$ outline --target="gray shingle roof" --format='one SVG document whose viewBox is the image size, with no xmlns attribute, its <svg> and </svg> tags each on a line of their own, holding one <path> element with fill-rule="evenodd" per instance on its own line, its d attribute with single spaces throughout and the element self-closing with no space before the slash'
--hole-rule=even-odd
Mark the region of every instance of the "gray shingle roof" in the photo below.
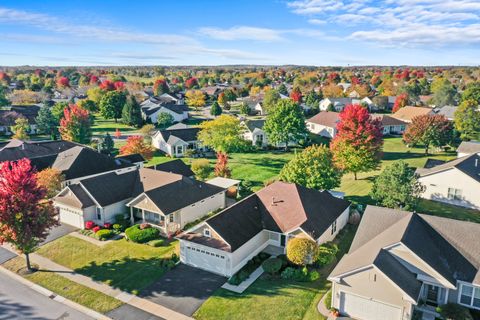
<svg viewBox="0 0 480 320">
<path fill-rule="evenodd" d="M 469 154 L 476 153 L 480 153 L 480 142 L 478 141 L 462 141 L 456 151 L 459 153 L 464 153 Z"/>
<path fill-rule="evenodd" d="M 480 183 L 480 155 L 475 153 L 473 154 L 458 158 L 430 168 L 418 168 L 416 171 L 419 175 L 421 177 L 441 172 L 447 170 L 455 168 L 466 174 Z"/>
</svg>

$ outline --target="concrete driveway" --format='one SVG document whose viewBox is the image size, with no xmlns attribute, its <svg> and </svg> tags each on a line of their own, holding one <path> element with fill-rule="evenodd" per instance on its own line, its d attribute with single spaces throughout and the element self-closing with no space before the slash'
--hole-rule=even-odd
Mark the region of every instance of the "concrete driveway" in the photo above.
<svg viewBox="0 0 480 320">
<path fill-rule="evenodd" d="M 4 248 L 0 247 L 0 264 L 2 264 L 11 259 L 17 256 L 17 255 L 9 250 L 8 250 Z"/>
<path fill-rule="evenodd" d="M 68 234 L 76 230 L 78 230 L 78 228 L 65 224 L 60 224 L 60 225 L 51 229 L 48 236 L 47 237 L 41 244 L 42 245 L 55 240 Z"/>
<path fill-rule="evenodd" d="M 226 282 L 227 278 L 199 269 L 182 264 L 179 265 L 167 273 L 158 281 L 140 293 L 141 297 L 176 311 L 185 315 L 190 316 L 219 288 Z"/>
</svg>

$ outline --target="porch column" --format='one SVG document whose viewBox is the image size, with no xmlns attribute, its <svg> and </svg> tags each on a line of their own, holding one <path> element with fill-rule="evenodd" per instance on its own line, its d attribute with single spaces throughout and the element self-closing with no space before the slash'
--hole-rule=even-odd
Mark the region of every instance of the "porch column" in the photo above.
<svg viewBox="0 0 480 320">
<path fill-rule="evenodd" d="M 145 223 L 145 211 L 146 210 L 142 209 L 142 222 Z"/>
<path fill-rule="evenodd" d="M 134 224 L 134 220 L 133 207 L 130 207 L 130 218 L 132 226 Z"/>
</svg>

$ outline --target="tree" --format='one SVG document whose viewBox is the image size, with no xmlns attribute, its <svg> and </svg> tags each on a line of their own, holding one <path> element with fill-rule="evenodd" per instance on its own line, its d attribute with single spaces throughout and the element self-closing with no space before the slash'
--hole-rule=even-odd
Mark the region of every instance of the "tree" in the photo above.
<svg viewBox="0 0 480 320">
<path fill-rule="evenodd" d="M 218 104 L 223 105 L 221 106 L 225 106 L 225 103 L 226 105 L 228 101 L 226 96 L 224 92 L 221 92 L 218 96 L 217 100 Z"/>
<path fill-rule="evenodd" d="M 317 248 L 317 244 L 313 240 L 306 238 L 299 238 L 295 237 L 288 240 L 286 251 L 286 255 L 289 261 L 296 265 L 305 266 L 312 263 L 315 257 L 316 252 Z"/>
<path fill-rule="evenodd" d="M 290 93 L 290 97 L 295 103 L 299 103 L 298 104 L 302 102 L 302 97 L 303 97 L 301 92 L 300 89 L 296 88 Z"/>
<path fill-rule="evenodd" d="M 82 144 L 86 144 L 90 143 L 92 133 L 91 130 L 91 121 L 89 111 L 79 108 L 76 104 L 72 104 L 64 109 L 64 117 L 60 121 L 60 127 L 59 129 L 61 137 L 65 140 L 77 142 Z"/>
<path fill-rule="evenodd" d="M 215 101 L 212 105 L 210 110 L 210 114 L 215 117 L 220 115 L 221 113 L 222 115 L 222 110 L 218 102 Z"/>
<path fill-rule="evenodd" d="M 367 109 L 359 105 L 348 105 L 339 115 L 340 121 L 337 125 L 337 134 L 332 141 L 330 146 L 337 166 L 347 172 L 352 172 L 356 181 L 358 172 L 363 172 L 375 169 L 379 164 L 381 157 L 381 152 L 383 144 L 382 127 L 378 119 L 372 119 Z"/>
<path fill-rule="evenodd" d="M 6 96 L 5 89 L 0 83 L 0 107 L 7 106 L 10 104 L 10 103 Z"/>
<path fill-rule="evenodd" d="M 411 124 L 407 128 L 403 135 L 403 141 L 410 146 L 414 146 L 419 144 L 423 145 L 426 154 L 428 154 L 429 148 L 430 146 L 437 147 L 442 147 L 449 144 L 453 139 L 453 134 L 452 125 L 445 116 L 436 114 L 434 115 L 422 115 L 414 117 Z"/>
<path fill-rule="evenodd" d="M 214 172 L 215 176 L 219 177 L 230 178 L 231 174 L 231 170 L 228 167 L 228 157 L 227 153 L 217 152 L 217 160 L 215 165 Z"/>
<path fill-rule="evenodd" d="M 189 106 L 195 108 L 196 111 L 197 109 L 202 107 L 205 106 L 205 95 L 202 91 L 198 90 L 188 90 L 186 94 L 186 101 Z"/>
<path fill-rule="evenodd" d="M 54 104 L 51 110 L 52 114 L 57 122 L 58 123 L 60 123 L 60 119 L 62 118 L 64 113 L 64 109 L 68 107 L 69 104 L 66 102 L 58 102 Z"/>
<path fill-rule="evenodd" d="M 285 149 L 288 150 L 288 143 L 291 141 L 296 141 L 304 137 L 307 131 L 305 124 L 305 120 L 303 112 L 299 105 L 289 99 L 285 99 L 279 101 L 274 109 L 268 114 L 265 122 L 264 129 L 270 142 L 277 145 L 281 143 L 285 143 Z"/>
<path fill-rule="evenodd" d="M 432 99 L 433 105 L 441 107 L 447 105 L 455 105 L 456 103 L 457 90 L 456 89 L 452 84 L 451 82 L 446 79 L 439 85 L 439 86 L 434 89 L 432 89 L 433 94 Z"/>
<path fill-rule="evenodd" d="M 92 100 L 86 99 L 82 99 L 77 102 L 77 104 L 80 108 L 88 110 L 90 112 L 95 112 L 97 111 L 97 107 L 96 103 Z"/>
<path fill-rule="evenodd" d="M 380 205 L 384 207 L 407 210 L 415 210 L 421 193 L 424 192 L 425 188 L 418 180 L 418 176 L 413 168 L 409 167 L 407 163 L 402 160 L 394 162 L 388 166 L 375 178 L 372 189 L 370 193 L 371 197 Z"/>
<path fill-rule="evenodd" d="M 141 154 L 142 155 L 144 159 L 149 160 L 153 157 L 153 153 L 154 151 L 152 147 L 144 142 L 144 138 L 141 136 L 128 136 L 126 145 L 122 146 L 119 151 L 121 155 L 137 154 Z"/>
<path fill-rule="evenodd" d="M 57 86 L 61 88 L 66 88 L 70 86 L 69 81 L 70 80 L 66 77 L 61 77 L 57 79 Z"/>
<path fill-rule="evenodd" d="M 308 107 L 313 108 L 319 108 L 319 104 L 321 100 L 321 97 L 313 90 L 309 92 L 309 93 L 306 97 L 305 102 Z"/>
<path fill-rule="evenodd" d="M 480 105 L 480 82 L 474 82 L 467 85 L 466 89 L 462 92 L 461 99 L 462 102 L 468 100 L 473 100 L 478 104 L 476 105 Z"/>
<path fill-rule="evenodd" d="M 283 82 L 278 88 L 277 91 L 281 94 L 285 95 L 286 96 L 288 95 L 288 91 L 287 88 Z"/>
<path fill-rule="evenodd" d="M 51 136 L 52 140 L 56 138 L 57 127 L 59 124 L 59 122 L 52 113 L 52 111 L 46 106 L 42 106 L 44 107 L 41 107 L 36 118 L 35 119 L 37 127 L 41 132 L 48 134 Z"/>
<path fill-rule="evenodd" d="M 456 130 L 460 132 L 462 139 L 480 139 L 480 113 L 478 103 L 474 100 L 464 100 L 459 106 L 455 112 L 454 117 L 454 121 Z"/>
<path fill-rule="evenodd" d="M 98 106 L 99 102 L 100 102 L 101 98 L 104 94 L 105 93 L 101 88 L 96 86 L 97 87 L 93 87 L 87 90 L 87 93 L 88 99 L 92 101 Z"/>
<path fill-rule="evenodd" d="M 52 168 L 46 168 L 36 174 L 38 185 L 46 189 L 47 190 L 46 195 L 47 198 L 52 198 L 60 192 L 62 188 L 62 184 L 65 180 L 65 176 L 58 169 Z"/>
<path fill-rule="evenodd" d="M 158 96 L 169 92 L 169 88 L 167 84 L 166 80 L 162 79 L 157 79 L 154 84 L 153 91 L 154 89 L 154 95 Z"/>
<path fill-rule="evenodd" d="M 29 254 L 33 252 L 41 241 L 46 238 L 48 229 L 59 224 L 56 215 L 56 211 L 51 202 L 44 200 L 47 190 L 38 184 L 35 172 L 28 159 L 24 158 L 15 162 L 4 161 L 0 166 L 0 244 L 9 243 L 26 256 L 27 269 L 31 271 L 32 269 L 29 258 Z"/>
<path fill-rule="evenodd" d="M 124 123 L 137 128 L 141 127 L 143 123 L 143 121 L 141 113 L 141 108 L 134 96 L 130 96 L 127 100 L 127 101 L 124 105 L 122 111 L 122 120 Z"/>
<path fill-rule="evenodd" d="M 157 117 L 157 122 L 158 126 L 162 129 L 166 129 L 168 127 L 173 124 L 174 120 L 173 116 L 169 113 L 165 112 L 160 112 Z"/>
<path fill-rule="evenodd" d="M 106 133 L 100 145 L 100 151 L 105 154 L 111 155 L 114 149 L 114 142 L 110 134 L 108 133 Z"/>
<path fill-rule="evenodd" d="M 396 97 L 392 111 L 394 113 L 398 111 L 400 109 L 406 106 L 407 106 L 409 99 L 408 94 L 404 93 L 402 93 Z"/>
<path fill-rule="evenodd" d="M 441 315 L 442 319 L 451 320 L 472 320 L 474 319 L 468 308 L 462 306 L 456 303 L 447 303 L 447 304 L 437 307 L 435 311 L 439 313 Z"/>
<path fill-rule="evenodd" d="M 271 90 L 266 91 L 264 95 L 264 99 L 263 100 L 262 105 L 267 114 L 273 111 L 273 110 L 277 105 L 277 104 L 281 99 L 281 97 L 278 91 L 273 89 L 269 89 Z"/>
<path fill-rule="evenodd" d="M 342 87 L 335 84 L 331 84 L 324 86 L 322 89 L 322 93 L 324 97 L 333 98 L 343 97 L 344 95 L 343 89 Z"/>
<path fill-rule="evenodd" d="M 117 119 L 121 118 L 123 108 L 126 102 L 126 96 L 124 92 L 114 91 L 107 91 L 101 98 L 99 103 L 99 107 L 100 113 L 104 118 L 109 119 L 114 119 L 117 123 Z"/>
<path fill-rule="evenodd" d="M 15 121 L 15 126 L 14 124 L 11 128 L 12 132 L 14 133 L 13 138 L 21 140 L 27 140 L 28 138 L 28 133 L 26 133 L 30 130 L 30 126 L 28 121 L 26 118 L 20 117 L 22 118 L 17 118 Z"/>
<path fill-rule="evenodd" d="M 342 175 L 341 171 L 337 168 L 333 162 L 333 157 L 329 148 L 323 145 L 315 145 L 305 149 L 303 152 L 296 154 L 294 158 L 287 163 L 280 172 L 279 179 L 284 181 L 298 184 L 310 188 L 321 190 L 330 190 L 340 186 L 341 179 Z"/>
<path fill-rule="evenodd" d="M 198 80 L 194 77 L 192 77 L 188 79 L 185 82 L 185 87 L 189 89 L 194 88 L 192 87 L 198 86 Z"/>
<path fill-rule="evenodd" d="M 212 171 L 212 169 L 208 160 L 209 159 L 196 159 L 192 161 L 191 165 L 191 169 L 194 173 L 197 179 L 202 180 L 206 180 L 209 176 Z"/>
<path fill-rule="evenodd" d="M 239 110 L 240 114 L 247 115 L 250 113 L 250 108 L 248 104 L 249 103 L 243 102 L 240 105 Z"/>
</svg>

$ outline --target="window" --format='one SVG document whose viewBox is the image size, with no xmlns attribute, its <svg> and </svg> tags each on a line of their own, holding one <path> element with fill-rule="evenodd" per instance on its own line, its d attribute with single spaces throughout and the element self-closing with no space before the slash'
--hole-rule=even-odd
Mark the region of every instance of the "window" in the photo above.
<svg viewBox="0 0 480 320">
<path fill-rule="evenodd" d="M 210 230 L 208 229 L 204 229 L 204 233 L 203 231 L 205 237 L 210 237 L 211 235 Z"/>
<path fill-rule="evenodd" d="M 480 287 L 474 287 L 470 285 L 466 284 L 461 284 L 461 288 L 460 292 L 459 303 L 469 307 L 472 307 L 480 309 Z"/>
<path fill-rule="evenodd" d="M 336 232 L 337 228 L 337 221 L 335 220 L 332 224 L 331 229 L 331 233 L 332 235 Z"/>
<path fill-rule="evenodd" d="M 453 200 L 461 200 L 462 196 L 462 191 L 459 189 L 452 188 L 448 188 L 448 199 Z"/>
<path fill-rule="evenodd" d="M 175 215 L 171 214 L 169 216 L 169 222 L 174 222 L 174 216 Z"/>
<path fill-rule="evenodd" d="M 97 220 L 101 220 L 102 219 L 101 208 L 98 207 L 96 208 Z"/>
</svg>

